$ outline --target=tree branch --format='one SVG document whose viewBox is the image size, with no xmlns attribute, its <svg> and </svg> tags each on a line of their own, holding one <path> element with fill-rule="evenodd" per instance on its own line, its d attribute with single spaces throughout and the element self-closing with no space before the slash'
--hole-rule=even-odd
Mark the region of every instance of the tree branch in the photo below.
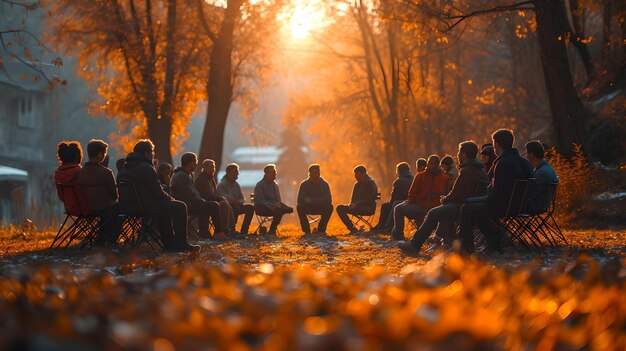
<svg viewBox="0 0 626 351">
<path fill-rule="evenodd" d="M 202 27 L 204 30 L 206 34 L 214 44 L 217 39 L 216 35 L 212 32 L 208 23 L 205 16 L 203 6 L 205 0 L 197 0 L 197 10 L 198 14 Z"/>
<path fill-rule="evenodd" d="M 513 4 L 504 6 L 498 6 L 488 9 L 474 11 L 467 14 L 460 15 L 454 16 L 448 16 L 442 19 L 448 28 L 448 31 L 451 30 L 459 24 L 466 19 L 476 16 L 493 13 L 507 12 L 519 10 L 532 10 L 536 9 L 532 5 L 532 1 L 525 1 Z M 445 20 L 456 20 L 452 24 L 448 24 Z M 530 5 L 532 6 L 525 6 Z"/>
</svg>

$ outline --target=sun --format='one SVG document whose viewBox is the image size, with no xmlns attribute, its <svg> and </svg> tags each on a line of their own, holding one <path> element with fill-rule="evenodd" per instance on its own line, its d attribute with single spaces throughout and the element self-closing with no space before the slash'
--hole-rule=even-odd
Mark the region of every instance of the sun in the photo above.
<svg viewBox="0 0 626 351">
<path fill-rule="evenodd" d="M 284 10 L 279 19 L 283 24 L 283 30 L 292 38 L 296 40 L 303 40 L 309 37 L 314 32 L 325 26 L 328 22 L 323 6 L 318 1 L 298 1 L 294 5 L 289 7 Z"/>
</svg>

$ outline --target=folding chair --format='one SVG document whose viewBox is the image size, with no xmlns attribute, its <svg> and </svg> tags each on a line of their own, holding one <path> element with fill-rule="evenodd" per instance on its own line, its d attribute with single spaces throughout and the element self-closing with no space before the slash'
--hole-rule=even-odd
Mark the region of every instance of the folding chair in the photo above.
<svg viewBox="0 0 626 351">
<path fill-rule="evenodd" d="M 546 200 L 545 204 L 534 204 L 537 206 L 530 206 L 533 204 L 528 204 L 528 210 L 516 218 L 516 223 L 520 228 L 520 235 L 522 235 L 534 244 L 537 248 L 542 248 L 545 241 L 551 247 L 556 247 L 559 241 L 569 245 L 553 215 L 555 207 L 558 183 L 545 184 L 545 190 Z M 542 186 L 535 183 L 531 186 Z"/>
<path fill-rule="evenodd" d="M 313 224 L 314 223 L 319 223 L 322 217 L 323 216 L 319 215 L 308 214 L 306 215 L 308 220 L 309 225 Z M 314 231 L 318 230 L 317 229 L 313 230 Z"/>
<path fill-rule="evenodd" d="M 255 209 L 254 213 L 258 223 L 257 229 L 252 233 L 257 234 L 266 234 L 267 227 L 265 227 L 266 224 L 271 222 L 273 220 L 273 216 L 266 216 L 260 215 Z M 251 193 L 250 196 L 251 203 L 254 205 L 255 201 L 254 200 L 254 193 Z"/>
<path fill-rule="evenodd" d="M 85 247 L 87 244 L 91 244 L 102 223 L 102 217 L 97 215 L 87 214 L 88 210 L 77 200 L 78 207 L 78 213 L 74 213 L 69 211 L 64 201 L 64 205 L 66 217 L 58 231 L 50 247 L 51 249 L 61 247 L 64 243 L 66 249 L 74 240 L 81 239 L 82 243 L 81 248 Z M 58 190 L 63 196 L 64 199 L 71 196 L 75 199 L 78 199 L 78 194 L 76 190 L 77 184 L 69 184 L 57 183 L 56 186 Z"/>
<path fill-rule="evenodd" d="M 159 234 L 156 219 L 145 214 L 143 204 L 139 196 L 134 182 L 118 182 L 119 201 L 120 211 L 120 218 L 122 221 L 121 243 L 133 247 L 137 247 L 145 242 L 154 250 L 155 246 L 162 250 L 163 244 Z"/>
<path fill-rule="evenodd" d="M 360 231 L 365 231 L 365 226 L 369 229 L 366 231 L 371 231 L 374 226 L 373 222 L 375 218 L 375 211 L 371 214 L 362 215 L 358 214 L 352 214 L 348 213 L 348 217 L 349 217 L 352 223 L 355 228 L 359 228 Z M 376 195 L 376 200 L 381 200 L 381 194 L 379 191 Z"/>
<path fill-rule="evenodd" d="M 534 181 L 534 179 L 530 179 L 528 180 L 516 180 L 511 193 L 505 214 L 503 217 L 497 220 L 492 220 L 498 229 L 500 236 L 498 236 L 498 240 L 506 240 L 510 244 L 517 249 L 520 244 L 529 251 L 531 250 L 530 244 L 523 235 L 524 231 L 524 226 L 520 225 L 519 218 L 524 216 L 523 213 L 526 207 L 527 195 L 530 183 Z"/>
</svg>

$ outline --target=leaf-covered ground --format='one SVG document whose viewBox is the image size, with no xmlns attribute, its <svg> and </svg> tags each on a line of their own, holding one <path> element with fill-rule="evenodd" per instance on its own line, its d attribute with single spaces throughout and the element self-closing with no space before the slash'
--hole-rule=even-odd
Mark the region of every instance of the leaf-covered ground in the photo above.
<svg viewBox="0 0 626 351">
<path fill-rule="evenodd" d="M 303 237 L 295 226 L 283 227 L 277 237 L 252 235 L 245 239 L 226 242 L 201 241 L 201 254 L 158 254 L 145 247 L 138 250 L 47 250 L 55 233 L 6 231 L 0 234 L 0 349 L 69 350 L 174 350 L 247 349 L 355 350 L 590 349 L 622 350 L 626 348 L 626 233 L 622 231 L 566 231 L 570 247 L 527 253 L 508 250 L 505 254 L 466 260 L 449 251 L 435 249 L 420 258 L 403 257 L 385 235 L 346 235 L 340 227 L 330 227 L 331 235 Z"/>
</svg>

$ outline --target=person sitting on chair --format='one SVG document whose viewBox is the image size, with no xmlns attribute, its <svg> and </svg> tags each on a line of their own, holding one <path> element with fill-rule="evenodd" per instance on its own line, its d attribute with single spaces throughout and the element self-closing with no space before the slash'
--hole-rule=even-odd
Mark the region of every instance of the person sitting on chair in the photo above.
<svg viewBox="0 0 626 351">
<path fill-rule="evenodd" d="M 222 226 L 219 204 L 215 201 L 208 201 L 204 199 L 194 184 L 192 174 L 198 163 L 196 153 L 188 152 L 181 155 L 181 167 L 177 167 L 174 172 L 171 183 L 171 189 L 173 197 L 178 200 L 183 201 L 187 206 L 189 216 L 197 216 L 199 233 L 198 234 L 200 238 L 207 239 L 211 238 L 208 228 L 209 226 L 209 216 L 215 228 L 214 239 L 221 240 L 226 239 Z"/>
<path fill-rule="evenodd" d="M 308 169 L 309 177 L 300 184 L 297 197 L 297 210 L 302 230 L 305 235 L 311 233 L 311 231 L 307 215 L 322 215 L 318 227 L 318 233 L 325 234 L 328 223 L 333 211 L 332 198 L 330 188 L 327 182 L 321 177 L 319 164 L 311 164 Z"/>
<path fill-rule="evenodd" d="M 220 217 L 224 229 L 228 229 L 230 231 L 234 231 L 234 223 L 231 223 L 232 210 L 230 207 L 226 198 L 220 195 L 217 190 L 217 184 L 214 177 L 216 169 L 215 161 L 206 158 L 202 163 L 201 171 L 195 178 L 194 183 L 203 198 L 207 201 L 214 201 L 218 203 L 220 207 Z"/>
<path fill-rule="evenodd" d="M 425 214 L 429 209 L 438 205 L 440 196 L 446 194 L 448 177 L 439 166 L 440 160 L 437 155 L 432 155 L 428 158 L 426 171 L 415 175 L 409 190 L 407 200 L 399 204 L 393 209 L 394 225 L 391 233 L 394 240 L 404 240 L 404 218 L 415 219 Z"/>
<path fill-rule="evenodd" d="M 416 162 L 416 174 L 419 173 L 421 173 L 425 171 L 427 167 L 427 160 L 424 158 L 419 158 Z"/>
<path fill-rule="evenodd" d="M 348 215 L 350 214 L 354 215 L 369 216 L 374 215 L 376 210 L 376 201 L 378 193 L 378 189 L 376 184 L 372 178 L 367 173 L 366 167 L 362 165 L 358 165 L 354 169 L 355 182 L 351 196 L 350 204 L 346 205 L 338 205 L 336 211 L 341 220 L 350 232 L 350 233 L 354 233 L 358 232 Z"/>
<path fill-rule="evenodd" d="M 273 217 L 268 233 L 271 235 L 276 235 L 278 225 L 279 225 L 284 214 L 293 213 L 293 208 L 292 208 L 281 202 L 280 190 L 275 180 L 277 176 L 276 166 L 272 164 L 269 164 L 264 167 L 264 176 L 256 185 L 254 191 L 254 207 L 257 214 L 261 216 Z"/>
<path fill-rule="evenodd" d="M 526 153 L 526 159 L 528 159 L 534 171 L 533 176 L 535 179 L 535 183 L 531 189 L 528 202 L 528 210 L 532 213 L 539 213 L 547 209 L 550 198 L 552 194 L 548 192 L 548 184 L 558 184 L 559 180 L 556 172 L 545 158 L 545 147 L 537 140 L 532 140 L 525 145 Z"/>
<path fill-rule="evenodd" d="M 506 215 L 510 198 L 517 180 L 529 180 L 533 174 L 530 162 L 520 156 L 517 149 L 513 148 L 514 140 L 514 133 L 508 129 L 500 129 L 492 134 L 492 138 L 496 156 L 492 167 L 493 171 L 492 185 L 488 194 L 482 197 L 469 198 L 461 208 L 460 221 L 461 252 L 468 255 L 474 253 L 474 240 L 473 229 L 477 226 L 485 237 L 489 249 L 500 250 L 499 243 L 499 238 L 496 237 L 497 229 L 492 221 L 501 218 Z"/>
<path fill-rule="evenodd" d="M 455 223 L 458 219 L 461 207 L 463 203 L 466 199 L 475 195 L 477 184 L 489 181 L 484 169 L 484 165 L 476 158 L 478 150 L 478 145 L 472 141 L 465 141 L 459 144 L 459 148 L 457 156 L 460 164 L 460 172 L 450 192 L 441 198 L 441 205 L 433 208 L 428 211 L 422 224 L 416 231 L 410 241 L 400 241 L 397 246 L 407 254 L 412 255 L 419 253 L 422 245 L 430 235 L 435 228 L 437 228 L 437 235 L 443 239 L 446 245 L 451 245 L 454 238 L 455 230 Z"/>
<path fill-rule="evenodd" d="M 165 192 L 171 195 L 171 188 L 170 186 L 173 173 L 173 168 L 171 164 L 167 162 L 159 162 L 157 168 L 157 172 L 160 184 Z"/>
<path fill-rule="evenodd" d="M 80 171 L 77 176 L 76 181 L 81 187 L 85 196 L 89 212 L 106 215 L 103 219 L 104 223 L 102 229 L 94 241 L 97 246 L 102 246 L 106 243 L 116 243 L 119 232 L 121 228 L 121 224 L 118 220 L 119 208 L 117 203 L 118 195 L 114 176 L 112 170 L 102 164 L 107 155 L 108 144 L 102 140 L 92 139 L 87 146 L 87 152 L 89 160 Z"/>
<path fill-rule="evenodd" d="M 233 163 L 226 166 L 225 174 L 220 182 L 217 186 L 217 193 L 226 199 L 233 212 L 234 219 L 232 225 L 234 229 L 239 216 L 244 213 L 243 222 L 240 231 L 241 234 L 246 235 L 248 234 L 249 228 L 254 212 L 254 206 L 251 204 L 245 204 L 245 199 L 240 186 L 237 181 L 239 174 L 239 166 Z"/>
<path fill-rule="evenodd" d="M 57 154 L 60 165 L 56 170 L 54 175 L 54 179 L 57 186 L 57 191 L 58 197 L 64 204 L 68 214 L 77 215 L 86 215 L 88 211 L 85 197 L 81 188 L 76 182 L 76 178 L 81 169 L 82 155 L 82 149 L 80 143 L 76 141 L 63 141 L 58 144 L 57 150 Z M 72 185 L 71 191 L 59 185 Z"/>
<path fill-rule="evenodd" d="M 393 226 L 393 220 L 392 211 L 395 206 L 407 199 L 409 189 L 413 179 L 413 175 L 411 173 L 409 164 L 406 162 L 401 162 L 396 165 L 396 173 L 397 177 L 392 186 L 392 191 L 390 201 L 386 202 L 381 205 L 380 215 L 378 223 L 373 229 L 384 232 L 389 232 Z"/>
<path fill-rule="evenodd" d="M 127 182 L 135 183 L 137 194 L 145 214 L 156 219 L 158 223 L 159 231 L 165 249 L 171 251 L 200 251 L 200 245 L 190 245 L 187 240 L 187 207 L 184 202 L 175 200 L 163 190 L 159 182 L 157 173 L 154 167 L 154 144 L 148 139 L 143 139 L 136 143 L 132 152 L 126 157 L 124 166 L 120 171 L 118 178 L 118 183 Z M 121 192 L 119 201 L 124 201 Z"/>
<path fill-rule="evenodd" d="M 453 160 L 452 156 L 446 155 L 445 157 L 441 159 L 441 167 L 445 173 L 449 178 L 447 186 L 447 191 L 450 191 L 458 176 L 458 172 L 457 168 L 454 164 L 454 160 Z"/>
<path fill-rule="evenodd" d="M 485 170 L 490 179 L 494 178 L 493 177 L 493 164 L 496 157 L 493 147 L 493 143 L 488 143 L 483 145 L 480 154 L 481 162 L 484 164 Z"/>
</svg>

